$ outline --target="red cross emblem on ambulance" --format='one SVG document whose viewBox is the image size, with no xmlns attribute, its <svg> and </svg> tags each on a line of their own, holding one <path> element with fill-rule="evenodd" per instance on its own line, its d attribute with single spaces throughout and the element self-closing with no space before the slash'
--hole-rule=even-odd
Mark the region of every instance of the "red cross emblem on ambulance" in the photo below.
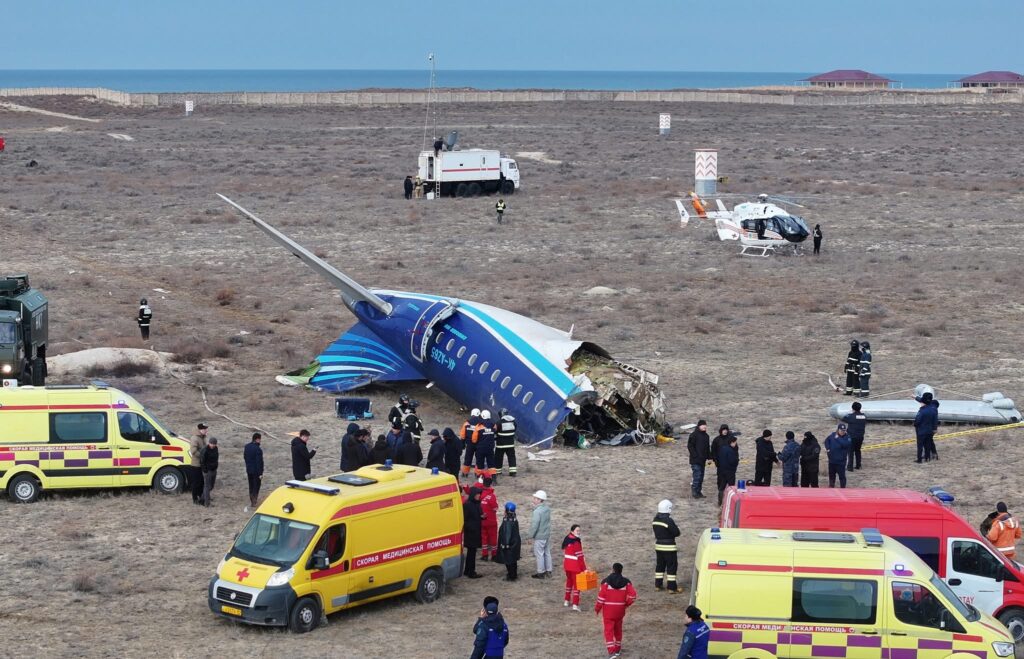
<svg viewBox="0 0 1024 659">
<path fill-rule="evenodd" d="M 239 581 L 242 581 L 250 575 L 249 571 L 246 567 L 236 573 Z"/>
</svg>

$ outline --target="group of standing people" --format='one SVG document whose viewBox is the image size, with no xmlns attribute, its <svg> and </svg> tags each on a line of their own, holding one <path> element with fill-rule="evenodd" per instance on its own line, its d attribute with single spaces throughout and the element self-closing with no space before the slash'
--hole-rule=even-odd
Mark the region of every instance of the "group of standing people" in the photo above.
<svg viewBox="0 0 1024 659">
<path fill-rule="evenodd" d="M 515 418 L 504 408 L 500 411 L 498 420 L 493 419 L 490 410 L 473 408 L 469 417 L 461 426 L 459 436 L 463 453 L 460 477 L 467 478 L 473 472 L 475 477 L 488 476 L 496 483 L 498 472 L 504 473 L 504 462 L 508 461 L 508 472 L 511 477 L 517 476 L 517 463 L 515 449 L 517 429 Z"/>
<path fill-rule="evenodd" d="M 212 492 L 216 484 L 220 453 L 217 438 L 208 436 L 209 426 L 201 421 L 190 440 L 189 462 L 185 469 L 186 485 L 191 492 L 194 504 L 210 507 L 212 504 Z M 256 431 L 242 452 L 247 476 L 250 503 L 253 508 L 257 505 L 264 469 L 263 455 L 261 444 L 262 434 Z"/>
<path fill-rule="evenodd" d="M 867 398 L 870 394 L 870 380 L 872 373 L 872 357 L 870 343 L 866 341 L 860 342 L 853 338 L 850 343 L 850 348 L 844 368 L 846 376 L 845 395 Z"/>
</svg>

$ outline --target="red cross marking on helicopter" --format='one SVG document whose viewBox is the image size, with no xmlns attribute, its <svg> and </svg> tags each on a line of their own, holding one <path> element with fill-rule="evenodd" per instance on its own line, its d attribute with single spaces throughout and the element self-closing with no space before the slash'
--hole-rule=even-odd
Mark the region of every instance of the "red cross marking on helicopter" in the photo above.
<svg viewBox="0 0 1024 659">
<path fill-rule="evenodd" d="M 247 567 L 237 572 L 237 576 L 240 582 L 241 581 L 242 581 L 250 575 L 249 571 L 248 571 Z"/>
</svg>

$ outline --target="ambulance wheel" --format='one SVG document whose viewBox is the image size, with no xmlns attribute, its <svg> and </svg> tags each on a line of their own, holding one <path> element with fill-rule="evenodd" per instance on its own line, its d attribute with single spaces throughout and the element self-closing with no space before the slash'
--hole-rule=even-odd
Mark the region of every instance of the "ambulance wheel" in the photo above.
<svg viewBox="0 0 1024 659">
<path fill-rule="evenodd" d="M 444 582 L 443 573 L 437 568 L 428 568 L 422 575 L 416 593 L 416 599 L 423 604 L 431 603 L 440 598 L 444 590 Z"/>
<path fill-rule="evenodd" d="M 459 183 L 455 190 L 455 196 L 462 198 L 466 197 L 467 195 L 468 188 L 467 184 L 463 183 Z"/>
<path fill-rule="evenodd" d="M 152 485 L 153 490 L 162 494 L 176 494 L 181 491 L 183 483 L 182 473 L 176 467 L 163 467 L 157 471 L 154 477 Z"/>
<path fill-rule="evenodd" d="M 19 503 L 31 503 L 37 500 L 41 492 L 41 487 L 38 481 L 30 474 L 20 474 L 11 481 L 8 487 L 8 495 L 12 502 Z"/>
<path fill-rule="evenodd" d="M 1024 642 L 1024 609 L 1020 608 L 1009 608 L 998 616 L 999 621 L 1003 623 L 1009 631 L 1014 642 L 1018 644 Z"/>
<path fill-rule="evenodd" d="M 476 183 L 469 184 L 467 194 L 471 197 L 476 197 L 480 195 L 482 190 L 480 184 Z"/>
<path fill-rule="evenodd" d="M 289 629 L 296 633 L 307 633 L 319 625 L 321 614 L 320 606 L 315 598 L 311 597 L 303 597 L 297 601 L 293 608 L 289 618 Z"/>
</svg>

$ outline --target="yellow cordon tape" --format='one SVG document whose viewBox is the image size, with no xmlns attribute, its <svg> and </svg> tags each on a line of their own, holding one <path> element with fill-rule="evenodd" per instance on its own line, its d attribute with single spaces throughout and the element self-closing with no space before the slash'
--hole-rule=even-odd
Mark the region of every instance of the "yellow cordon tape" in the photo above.
<svg viewBox="0 0 1024 659">
<path fill-rule="evenodd" d="M 934 436 L 933 440 L 942 440 L 1001 430 L 1006 430 L 1020 428 L 1024 427 L 1024 422 L 1018 422 L 1009 424 L 979 428 Z M 878 443 L 862 446 L 862 450 L 870 450 L 916 443 L 916 438 L 912 438 Z"/>
<path fill-rule="evenodd" d="M 974 429 L 939 435 L 934 436 L 933 440 L 942 440 L 1001 430 L 1007 430 L 1020 428 L 1024 428 L 1024 422 L 1018 422 L 1009 424 Z M 862 450 L 872 450 L 916 443 L 916 436 L 915 438 L 896 440 L 871 444 L 862 446 Z M 753 461 L 749 459 L 740 460 L 740 464 L 748 464 Z"/>
</svg>

